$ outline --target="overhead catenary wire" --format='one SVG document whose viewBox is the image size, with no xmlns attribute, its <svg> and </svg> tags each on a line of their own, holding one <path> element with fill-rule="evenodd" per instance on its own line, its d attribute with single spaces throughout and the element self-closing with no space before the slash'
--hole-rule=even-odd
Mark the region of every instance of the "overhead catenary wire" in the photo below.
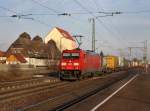
<svg viewBox="0 0 150 111">
<path fill-rule="evenodd" d="M 10 16 L 0 16 L 1 17 L 3 18 L 8 17 L 12 17 Z"/>
<path fill-rule="evenodd" d="M 79 21 L 77 22 L 84 23 L 78 20 L 78 19 L 73 17 L 73 16 L 70 15 L 73 14 L 81 14 L 77 12 L 78 13 L 70 13 L 72 14 L 68 13 L 60 13 L 60 12 L 55 10 L 55 11 L 52 12 L 55 12 L 55 14 L 48 13 L 46 14 L 40 14 L 43 15 L 63 15 L 68 16 L 72 19 L 77 21 Z M 48 10 L 52 11 L 49 7 L 48 7 L 36 1 L 36 3 L 43 7 L 44 8 L 48 9 Z M 34 15 L 41 15 L 39 14 L 31 14 Z M 30 0 L 34 2 L 36 0 Z M 96 13 L 98 13 L 97 11 Z M 88 14 L 88 13 L 87 12 L 87 14 Z"/>
<path fill-rule="evenodd" d="M 88 13 L 92 15 L 92 17 L 96 18 L 96 16 L 90 11 L 79 2 L 80 1 L 75 0 L 73 1 L 83 9 L 88 12 Z M 102 24 L 103 27 L 110 33 L 114 36 L 116 37 L 116 34 L 111 30 L 98 18 L 97 19 L 100 24 Z M 119 37 L 118 39 L 120 39 Z"/>
<path fill-rule="evenodd" d="M 100 11 L 99 9 L 97 12 L 95 11 L 96 12 L 92 11 L 89 10 L 88 12 L 88 9 L 85 7 L 78 1 L 82 6 L 82 8 L 83 6 L 85 10 L 86 8 L 86 12 L 80 12 L 82 13 L 78 12 L 74 12 L 70 13 L 71 15 L 76 14 L 90 14 L 91 15 L 92 13 L 92 17 L 94 14 L 94 17 L 96 13 L 97 14 L 100 12 L 104 12 L 105 10 Z M 128 14 L 129 13 L 130 14 L 131 13 L 135 14 L 133 13 L 137 14 L 135 13 L 149 13 L 150 11 L 148 10 L 142 10 L 144 11 L 140 11 L 134 12 L 136 11 L 131 12 L 133 11 L 127 11 L 122 13 Z M 50 7 L 50 10 L 49 7 L 46 6 L 46 7 L 44 6 L 46 5 L 42 6 L 44 5 L 41 6 L 44 7 L 46 8 L 47 7 L 47 9 L 49 9 L 51 12 L 54 12 L 54 13 L 52 13 L 46 14 L 49 15 L 56 15 L 54 14 L 58 15 L 57 14 L 60 12 L 56 10 L 55 9 L 52 11 Z M 109 30 L 107 29 L 112 30 L 108 32 L 113 33 L 115 32 L 111 31 L 113 30 L 107 27 L 109 26 L 107 26 L 102 22 L 104 21 L 101 21 L 103 26 L 103 24 L 109 29 L 104 28 L 108 31 Z M 12 10 L 3 8 L 3 9 L 13 13 L 15 12 Z M 33 16 L 36 15 L 34 16 L 39 15 L 45 15 L 41 13 L 42 14 L 34 14 L 30 15 Z M 43 4 L 36 0 L 31 0 L 34 1 L 38 4 L 40 4 L 38 3 Z M 22 17 L 21 19 L 32 19 L 32 17 L 30 18 L 28 17 L 24 18 Z M 11 17 L 9 16 L 0 16 L 1 17 Z M 94 0 L 94 1 L 98 2 L 95 0 Z M 55 12 L 59 12 L 58 13 L 56 13 Z M 34 19 L 35 21 L 35 18 Z"/>
<path fill-rule="evenodd" d="M 8 17 L 12 18 L 25 19 L 31 20 L 39 23 L 49 27 L 50 25 L 43 22 L 37 19 L 30 17 L 25 17 L 33 14 L 18 14 L 17 12 L 10 9 L 6 8 L 2 6 L 0 6 L 0 8 L 6 11 L 10 12 L 15 13 L 15 14 L 8 16 L 0 16 L 1 17 Z"/>
<path fill-rule="evenodd" d="M 23 17 L 26 16 L 33 16 L 38 15 L 36 16 L 40 15 L 38 16 L 45 15 L 53 15 L 60 16 L 61 15 L 70 16 L 69 13 L 61 13 L 57 11 L 54 9 L 48 7 L 35 0 L 30 0 L 37 4 L 55 13 L 49 13 L 43 14 L 41 13 L 37 14 L 39 13 L 35 14 L 37 13 L 23 14 L 18 14 L 17 12 L 2 6 L 0 6 L 0 8 L 4 10 L 15 14 L 9 16 L 5 16 L 1 15 L 0 17 L 10 17 L 22 19 L 30 19 L 31 20 L 39 23 L 49 27 L 50 25 L 38 19 L 37 19 L 30 17 Z M 72 16 L 71 18 L 73 18 Z"/>
<path fill-rule="evenodd" d="M 94 3 L 98 11 L 102 10 L 103 12 L 104 10 L 101 6 L 97 1 L 98 0 L 93 0 Z M 100 10 L 100 8 L 101 8 L 101 9 Z"/>
<path fill-rule="evenodd" d="M 36 0 L 30 0 L 33 2 L 41 6 L 42 7 L 43 7 L 55 13 L 59 13 L 60 12 L 52 8 L 48 7 L 45 5 L 44 5 Z"/>
<path fill-rule="evenodd" d="M 79 2 L 76 0 L 74 0 L 74 2 L 87 12 L 91 15 L 94 16 L 94 14 L 85 7 Z"/>
<path fill-rule="evenodd" d="M 126 41 L 127 41 L 124 36 L 121 35 L 123 34 L 120 34 L 120 32 L 112 22 L 113 21 L 109 20 L 110 21 L 112 26 L 110 26 L 114 28 L 112 29 L 115 29 L 116 34 L 119 36 L 120 36 L 120 37 L 117 37 L 117 38 L 123 42 L 127 45 L 128 45 Z M 93 0 L 94 3 L 98 11 L 100 12 L 100 11 L 101 9 L 102 11 L 101 12 L 104 13 L 106 13 L 106 14 L 111 12 L 109 11 L 105 11 L 105 9 L 96 1 L 98 0 Z M 119 13 L 123 14 L 125 12 L 120 11 L 122 12 L 119 12 Z M 122 38 L 119 38 L 121 37 L 123 37 Z M 107 20 L 108 20 L 108 19 L 107 18 Z M 117 12 L 117 13 L 118 13 L 118 12 Z"/>
<path fill-rule="evenodd" d="M 39 23 L 48 27 L 52 26 L 51 25 L 44 22 L 40 20 L 34 18 L 34 19 L 31 20 Z"/>
<path fill-rule="evenodd" d="M 39 20 L 36 20 L 35 18 L 22 18 L 22 16 L 24 16 L 24 15 L 15 15 L 13 17 L 16 16 L 16 17 L 19 16 L 19 18 L 21 18 L 21 19 L 30 19 L 36 22 L 39 22 L 40 24 L 46 25 L 46 26 L 50 26 L 47 24 Z M 67 13 L 62 13 L 62 14 L 53 14 L 53 13 L 48 13 L 48 14 L 34 14 L 34 13 L 33 14 L 26 14 L 30 16 L 32 16 L 32 15 L 63 15 L 64 14 L 64 15 L 67 15 Z M 73 14 L 80 14 L 80 13 L 73 13 Z M 75 18 L 74 17 L 70 17 L 75 20 Z M 92 13 L 98 13 L 98 12 L 92 12 Z M 12 17 L 12 16 L 8 16 L 8 17 Z M 85 13 L 88 14 L 88 13 Z M 49 8 L 47 7 L 49 9 Z M 43 6 L 43 5 L 42 5 Z M 81 13 L 82 14 L 82 13 Z M 77 20 L 77 19 L 76 20 Z"/>
<path fill-rule="evenodd" d="M 70 16 L 68 17 L 70 18 L 81 23 L 84 23 L 80 21 L 76 18 L 70 15 L 70 13 L 62 13 L 64 15 Z M 55 14 L 48 13 L 46 14 L 31 14 L 34 15 L 61 15 L 60 11 L 59 13 L 58 11 L 56 12 L 55 10 Z M 47 9 L 51 11 L 51 9 L 48 9 L 50 8 L 46 6 L 46 7 L 42 4 L 39 5 L 42 6 L 42 7 Z M 74 14 L 80 14 L 78 13 L 73 13 Z M 71 13 L 71 14 L 72 14 L 72 13 Z"/>
<path fill-rule="evenodd" d="M 124 14 L 139 14 L 146 13 L 150 13 L 150 10 L 139 10 L 137 11 L 123 11 Z"/>
<path fill-rule="evenodd" d="M 75 0 L 73 1 L 83 9 L 93 16 L 96 16 L 91 12 L 93 11 L 90 11 L 79 2 L 80 1 Z"/>
<path fill-rule="evenodd" d="M 68 11 L 65 13 L 73 15 L 74 14 L 92 14 L 94 17 L 94 14 L 98 14 L 102 13 L 105 14 L 109 14 L 113 12 L 109 10 L 109 11 L 104 10 L 98 3 L 97 1 L 93 0 L 94 3 L 98 10 L 99 11 L 91 11 L 87 10 L 88 9 L 84 7 L 81 3 L 76 0 L 74 0 L 76 3 L 82 7 L 82 9 L 86 10 L 87 12 L 70 12 Z M 41 13 L 37 14 L 39 13 L 35 14 L 34 13 L 31 15 L 50 15 L 61 14 L 60 11 L 55 10 L 57 9 L 53 9 L 45 5 L 44 5 L 36 0 L 30 0 L 33 2 L 41 6 L 42 7 L 43 7 L 55 13 Z M 150 13 L 150 10 L 140 10 L 138 11 L 121 11 L 122 14 L 135 14 L 146 13 Z M 7 11 L 14 13 L 18 13 L 8 8 L 1 6 L 0 7 L 0 8 L 6 11 Z M 99 6 L 100 7 L 102 11 L 99 10 Z"/>
<path fill-rule="evenodd" d="M 79 2 L 76 0 L 73 1 L 81 7 L 81 8 L 85 10 L 95 18 L 96 16 L 90 11 Z M 107 31 L 112 33 L 113 32 L 109 30 L 108 27 L 106 27 L 102 21 L 98 18 L 97 17 L 98 22 L 102 24 L 103 26 Z"/>
<path fill-rule="evenodd" d="M 89 13 L 90 15 L 92 15 L 93 18 L 96 18 L 96 16 L 90 11 L 85 7 L 79 1 L 76 0 L 74 0 L 74 2 L 81 7 L 84 10 Z M 92 37 L 92 41 L 94 41 L 92 42 L 93 44 L 92 44 L 92 50 L 95 50 L 95 45 L 94 45 L 95 44 L 95 37 L 94 38 Z M 98 22 L 101 23 L 108 32 L 110 32 L 107 27 L 103 24 L 102 21 L 97 18 Z M 94 33 L 94 32 L 93 33 Z M 93 42 L 94 42 L 94 43 Z"/>
<path fill-rule="evenodd" d="M 31 14 L 34 15 L 53 15 L 62 16 L 60 15 L 67 16 L 72 16 L 68 13 L 61 13 L 61 12 L 51 8 L 45 5 L 44 5 L 41 3 L 35 0 L 30 0 L 33 2 L 39 5 L 44 8 L 48 9 L 50 11 L 55 13 L 40 14 Z M 37 20 L 38 22 L 44 25 L 44 24 L 48 26 L 50 26 L 45 23 L 39 20 Z M 34 20 L 35 22 L 35 19 Z"/>
<path fill-rule="evenodd" d="M 0 7 L 0 8 L 6 11 L 17 14 L 18 13 L 8 8 L 1 6 Z"/>
<path fill-rule="evenodd" d="M 106 10 L 103 8 L 102 7 L 98 2 L 97 0 L 92 0 L 94 3 L 96 7 L 96 9 L 99 11 L 90 11 L 93 13 L 106 13 L 104 14 L 110 13 L 116 11 L 114 10 Z M 139 14 L 146 13 L 150 13 L 150 10 L 128 10 L 130 11 L 121 10 L 120 12 L 123 14 Z M 79 14 L 89 14 L 86 12 L 82 12 L 84 13 L 80 12 L 82 13 L 78 12 L 75 12 L 76 15 L 76 13 Z"/>
<path fill-rule="evenodd" d="M 97 11 L 94 12 L 90 11 L 90 13 L 84 12 L 71 12 L 67 11 L 63 13 L 60 13 L 60 12 L 56 14 L 57 13 L 31 13 L 31 15 L 48 15 L 46 16 L 53 15 L 58 15 L 62 14 L 71 15 L 69 16 L 74 15 L 85 15 L 96 14 L 112 14 L 112 12 L 104 11 L 99 12 L 101 11 L 99 11 L 95 12 Z M 115 13 L 128 14 L 137 14 L 142 12 L 126 12 L 120 11 L 122 12 L 117 12 Z M 100 15 L 103 17 L 104 16 L 105 18 L 106 15 Z M 150 12 L 149 11 L 149 13 L 150 13 Z M 94 15 L 94 16 L 95 16 L 96 15 Z M 112 16 L 113 15 L 111 15 L 111 16 Z"/>
</svg>

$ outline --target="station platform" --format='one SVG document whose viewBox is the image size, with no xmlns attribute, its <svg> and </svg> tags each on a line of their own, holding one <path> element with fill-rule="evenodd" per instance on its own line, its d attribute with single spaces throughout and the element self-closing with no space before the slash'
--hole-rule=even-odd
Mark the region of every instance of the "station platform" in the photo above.
<svg viewBox="0 0 150 111">
<path fill-rule="evenodd" d="M 150 73 L 145 73 L 147 74 L 139 74 L 131 83 L 126 86 L 120 91 L 104 104 L 95 111 L 150 111 Z"/>
</svg>

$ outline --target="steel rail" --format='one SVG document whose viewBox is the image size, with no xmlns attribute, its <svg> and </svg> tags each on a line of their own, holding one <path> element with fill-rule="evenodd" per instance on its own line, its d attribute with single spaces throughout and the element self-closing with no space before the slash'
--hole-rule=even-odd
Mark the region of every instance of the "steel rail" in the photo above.
<svg viewBox="0 0 150 111">
<path fill-rule="evenodd" d="M 113 81 L 109 82 L 106 84 L 104 84 L 104 85 L 97 88 L 81 96 L 79 96 L 76 98 L 65 103 L 50 110 L 48 111 L 62 111 L 78 103 L 79 103 L 84 100 L 100 92 L 105 89 L 106 89 L 115 84 L 119 82 L 128 77 L 129 77 L 130 74 L 126 74 L 128 75 L 124 75 L 123 77 L 120 77 L 116 79 Z"/>
</svg>

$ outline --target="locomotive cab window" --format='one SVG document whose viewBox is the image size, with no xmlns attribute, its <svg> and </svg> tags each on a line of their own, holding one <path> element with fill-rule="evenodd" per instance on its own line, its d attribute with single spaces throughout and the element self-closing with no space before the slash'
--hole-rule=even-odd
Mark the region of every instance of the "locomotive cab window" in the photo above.
<svg viewBox="0 0 150 111">
<path fill-rule="evenodd" d="M 63 53 L 63 58 L 66 59 L 78 59 L 79 57 L 79 53 Z"/>
<path fill-rule="evenodd" d="M 71 56 L 72 54 L 72 58 L 79 58 L 79 53 L 72 53 Z"/>
<path fill-rule="evenodd" d="M 63 53 L 63 57 L 68 57 L 72 55 L 69 53 Z"/>
</svg>

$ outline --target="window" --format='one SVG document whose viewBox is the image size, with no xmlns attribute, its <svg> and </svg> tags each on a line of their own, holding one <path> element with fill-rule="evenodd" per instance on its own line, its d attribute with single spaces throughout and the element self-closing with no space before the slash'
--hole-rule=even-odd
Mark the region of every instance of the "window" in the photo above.
<svg viewBox="0 0 150 111">
<path fill-rule="evenodd" d="M 67 57 L 71 56 L 71 53 L 63 53 L 63 57 Z"/>
<path fill-rule="evenodd" d="M 79 53 L 72 53 L 72 58 L 79 58 Z"/>
<path fill-rule="evenodd" d="M 78 59 L 79 57 L 79 53 L 63 53 L 63 58 L 66 59 Z"/>
</svg>

